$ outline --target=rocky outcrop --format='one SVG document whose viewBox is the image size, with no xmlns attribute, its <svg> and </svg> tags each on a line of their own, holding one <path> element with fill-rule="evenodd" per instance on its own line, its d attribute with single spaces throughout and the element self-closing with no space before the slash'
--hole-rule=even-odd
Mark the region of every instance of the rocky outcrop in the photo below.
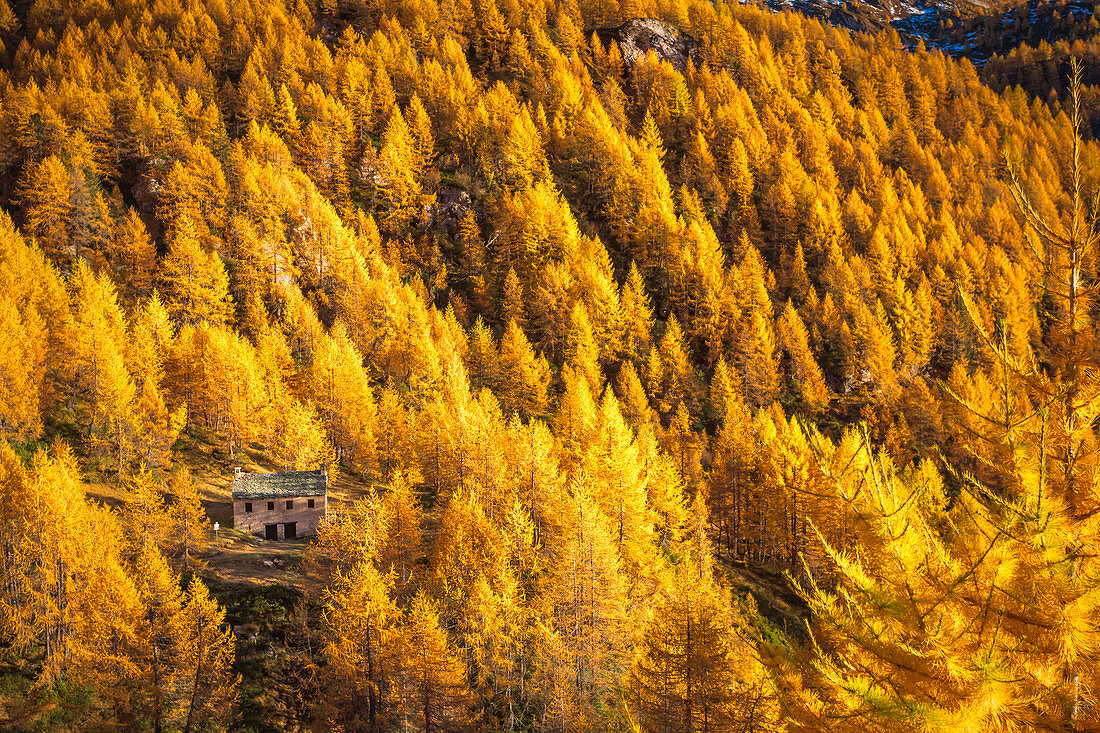
<svg viewBox="0 0 1100 733">
<path fill-rule="evenodd" d="M 632 19 L 615 28 L 598 28 L 594 31 L 604 46 L 615 40 L 625 63 L 629 67 L 637 59 L 646 55 L 652 49 L 658 58 L 669 62 L 677 70 L 681 72 L 685 71 L 688 59 L 697 62 L 698 42 L 688 34 L 669 24 L 655 19 Z"/>
<path fill-rule="evenodd" d="M 466 211 L 472 207 L 472 200 L 468 193 L 460 188 L 449 185 L 442 185 L 438 191 L 434 202 L 426 207 L 427 217 L 435 227 L 443 227 L 452 237 L 458 230 L 459 224 Z"/>
</svg>

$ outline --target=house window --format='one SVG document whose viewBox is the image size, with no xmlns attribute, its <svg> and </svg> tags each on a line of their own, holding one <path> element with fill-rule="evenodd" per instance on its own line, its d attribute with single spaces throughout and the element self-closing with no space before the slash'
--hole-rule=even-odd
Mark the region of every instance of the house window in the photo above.
<svg viewBox="0 0 1100 733">
<path fill-rule="evenodd" d="M 315 507 L 315 500 L 313 499 L 308 499 L 307 502 L 307 507 L 311 509 Z"/>
<path fill-rule="evenodd" d="M 287 500 L 286 503 L 286 509 L 290 510 L 291 509 L 293 508 L 293 501 L 291 500 Z"/>
<path fill-rule="evenodd" d="M 252 513 L 253 511 L 252 503 L 250 502 L 246 502 L 245 505 L 245 512 L 248 513 Z"/>
<path fill-rule="evenodd" d="M 274 511 L 275 507 L 275 503 L 274 501 L 271 501 L 267 502 L 267 507 L 268 511 Z"/>
</svg>

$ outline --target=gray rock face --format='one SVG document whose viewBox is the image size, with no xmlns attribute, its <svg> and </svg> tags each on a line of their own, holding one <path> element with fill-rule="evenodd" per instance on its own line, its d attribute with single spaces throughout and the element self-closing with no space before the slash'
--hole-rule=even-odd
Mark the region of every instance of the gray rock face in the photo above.
<svg viewBox="0 0 1100 733">
<path fill-rule="evenodd" d="M 426 214 L 434 226 L 440 226 L 446 229 L 449 234 L 453 235 L 457 232 L 460 221 L 468 209 L 472 208 L 472 200 L 467 192 L 454 186 L 444 185 L 437 192 L 435 202 L 427 206 Z"/>
<path fill-rule="evenodd" d="M 594 31 L 602 43 L 606 45 L 614 39 L 628 68 L 638 57 L 644 57 L 649 50 L 653 50 L 658 58 L 670 62 L 677 71 L 684 72 L 689 58 L 695 62 L 699 44 L 693 37 L 673 26 L 658 20 L 646 18 L 630 20 L 615 28 L 599 28 Z"/>
</svg>

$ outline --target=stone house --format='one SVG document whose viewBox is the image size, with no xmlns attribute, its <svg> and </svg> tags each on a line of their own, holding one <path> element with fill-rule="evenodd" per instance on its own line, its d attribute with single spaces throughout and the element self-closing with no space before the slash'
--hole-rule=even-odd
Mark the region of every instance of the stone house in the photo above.
<svg viewBox="0 0 1100 733">
<path fill-rule="evenodd" d="M 291 539 L 315 535 L 320 521 L 327 513 L 328 468 L 311 471 L 296 471 L 266 474 L 243 472 L 238 466 L 235 470 L 232 489 L 234 528 L 273 540 Z"/>
</svg>

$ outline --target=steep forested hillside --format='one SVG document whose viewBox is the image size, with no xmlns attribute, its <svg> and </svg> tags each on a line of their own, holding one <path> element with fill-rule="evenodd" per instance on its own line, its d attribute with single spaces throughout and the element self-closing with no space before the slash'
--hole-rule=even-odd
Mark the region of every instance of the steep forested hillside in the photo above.
<svg viewBox="0 0 1100 733">
<path fill-rule="evenodd" d="M 1100 645 L 1096 536 L 1095 205 L 1100 148 L 1075 136 L 1078 119 L 1057 100 L 985 87 L 971 63 L 905 47 L 896 33 L 852 34 L 797 14 L 704 0 L 279 0 L 37 1 L 12 7 L 0 0 L 0 431 L 0 725 L 21 729 L 216 730 L 240 724 L 241 699 L 230 632 L 193 556 L 205 533 L 198 487 L 183 467 L 181 442 L 209 441 L 228 463 L 253 454 L 288 470 L 327 464 L 368 487 L 365 498 L 334 513 L 306 555 L 309 595 L 297 622 L 311 693 L 295 726 L 318 730 L 1084 730 L 1095 725 Z M 745 580 L 783 572 L 801 608 L 793 614 L 758 606 Z M 129 500 L 113 511 L 84 496 L 80 475 L 121 486 Z"/>
</svg>

